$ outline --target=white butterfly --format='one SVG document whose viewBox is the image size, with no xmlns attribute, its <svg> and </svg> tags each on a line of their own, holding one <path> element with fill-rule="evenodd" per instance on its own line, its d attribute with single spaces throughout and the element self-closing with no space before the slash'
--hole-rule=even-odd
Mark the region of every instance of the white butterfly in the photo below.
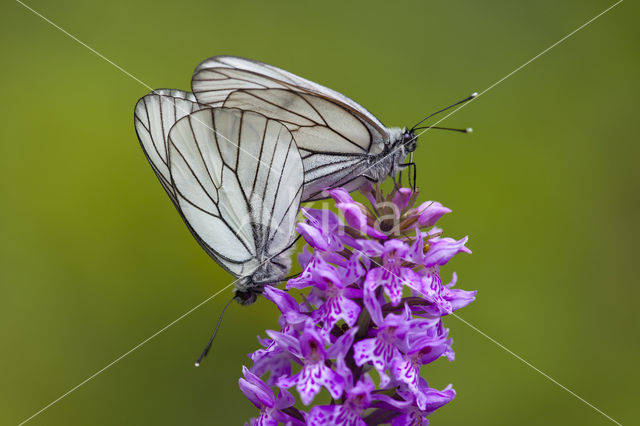
<svg viewBox="0 0 640 426">
<path fill-rule="evenodd" d="M 362 106 L 342 94 L 278 68 L 259 62 L 231 56 L 216 56 L 202 62 L 196 69 L 192 81 L 192 89 L 198 102 L 205 105 L 232 107 L 259 112 L 284 124 L 291 132 L 302 155 L 305 171 L 303 201 L 323 198 L 323 189 L 341 186 L 352 192 L 367 181 L 380 181 L 402 169 L 405 157 L 416 149 L 416 140 L 414 131 L 401 128 L 388 128 Z"/>
<path fill-rule="evenodd" d="M 204 108 L 188 114 L 177 107 L 189 101 L 186 94 L 174 91 L 144 97 L 136 108 L 136 125 L 141 143 L 156 173 L 194 236 L 209 255 L 238 279 L 235 283 L 235 299 L 244 304 L 253 303 L 266 284 L 276 284 L 285 277 L 291 266 L 289 250 L 295 241 L 296 218 L 301 200 L 303 180 L 303 163 L 291 134 L 283 124 L 253 112 L 226 108 Z M 176 119 L 168 131 L 167 124 Z M 167 144 L 153 143 L 165 140 Z"/>
<path fill-rule="evenodd" d="M 163 116 L 164 129 L 167 133 L 172 118 L 177 118 L 203 106 L 236 108 L 257 112 L 282 123 L 291 131 L 303 159 L 304 175 L 303 202 L 325 197 L 324 189 L 341 186 L 350 191 L 356 190 L 368 181 L 379 182 L 401 170 L 412 163 L 403 163 L 405 157 L 416 149 L 416 135 L 417 125 L 410 129 L 384 126 L 376 117 L 358 103 L 335 91 L 268 64 L 232 56 L 215 56 L 204 61 L 196 68 L 192 80 L 193 94 L 169 89 L 156 90 L 142 99 L 147 109 L 166 110 Z M 160 151 L 166 139 L 159 130 L 158 134 L 150 135 L 142 144 Z M 163 159 L 147 153 L 156 171 L 162 173 L 164 166 L 154 163 Z M 136 123 L 148 120 L 149 115 L 142 111 L 136 113 Z M 419 123 L 436 114 L 473 98 L 474 94 L 465 99 L 426 117 Z M 471 129 L 447 129 L 470 133 Z M 158 97 L 170 97 L 162 102 Z"/>
</svg>

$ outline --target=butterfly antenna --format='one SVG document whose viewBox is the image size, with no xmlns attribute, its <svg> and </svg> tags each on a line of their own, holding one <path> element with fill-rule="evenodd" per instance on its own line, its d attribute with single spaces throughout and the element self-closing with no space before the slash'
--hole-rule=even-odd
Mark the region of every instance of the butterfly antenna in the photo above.
<svg viewBox="0 0 640 426">
<path fill-rule="evenodd" d="M 475 92 L 474 93 L 467 97 L 447 107 L 437 111 L 429 115 L 423 119 L 421 120 L 415 125 L 411 128 L 411 131 L 415 130 L 418 126 L 431 117 L 447 110 L 458 105 L 471 100 L 477 96 L 478 94 L 479 93 Z"/>
<path fill-rule="evenodd" d="M 223 309 L 221 313 L 214 331 L 208 343 L 203 351 L 195 363 L 195 367 L 199 367 L 203 359 L 208 353 L 212 345 L 213 341 L 216 336 L 221 324 L 224 315 L 227 309 L 236 296 L 234 295 L 227 303 Z"/>
<path fill-rule="evenodd" d="M 459 132 L 464 133 L 471 133 L 473 132 L 473 128 L 464 128 L 466 129 L 458 128 L 454 128 L 435 126 L 425 126 L 421 127 L 416 127 L 411 130 L 433 129 L 446 130 Z"/>
</svg>

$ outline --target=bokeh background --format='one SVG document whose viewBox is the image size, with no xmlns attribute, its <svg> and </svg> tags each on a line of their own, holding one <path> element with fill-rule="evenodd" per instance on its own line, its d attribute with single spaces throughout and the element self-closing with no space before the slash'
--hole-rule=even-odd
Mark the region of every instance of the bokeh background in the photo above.
<svg viewBox="0 0 640 426">
<path fill-rule="evenodd" d="M 477 301 L 460 312 L 460 316 L 621 423 L 638 421 L 638 257 L 640 172 L 638 134 L 639 99 L 638 7 L 628 0 L 441 123 L 476 129 L 472 135 L 430 131 L 421 140 L 416 155 L 423 198 L 438 200 L 455 211 L 441 221 L 448 236 L 470 235 L 471 256 L 458 256 L 444 271 L 458 271 L 460 288 L 479 290 Z M 144 158 L 133 128 L 133 104 L 149 90 L 14 1 L 0 5 L 1 54 L 0 229 L 0 424 L 21 422 L 226 285 L 232 278 L 206 256 L 188 233 Z M 150 86 L 188 89 L 192 70 L 202 59 L 217 54 L 234 54 L 268 62 L 341 91 L 366 106 L 388 125 L 411 125 L 430 112 L 486 88 L 612 4 L 604 0 L 556 1 L 455 0 L 447 2 L 323 1 L 308 5 L 300 2 L 142 1 L 28 0 L 27 4 Z M 207 303 L 33 419 L 32 425 L 143 425 L 240 424 L 256 412 L 236 386 L 247 353 L 257 348 L 256 335 L 276 326 L 277 312 L 263 300 L 252 307 L 231 306 L 209 359 L 198 370 L 192 366 L 230 293 L 226 293 Z M 556 424 L 606 425 L 611 422 L 460 321 L 452 317 L 446 322 L 455 341 L 456 362 L 441 360 L 423 370 L 432 387 L 456 386 L 457 399 L 431 417 L 434 425 L 483 424 L 525 425 Z"/>
</svg>

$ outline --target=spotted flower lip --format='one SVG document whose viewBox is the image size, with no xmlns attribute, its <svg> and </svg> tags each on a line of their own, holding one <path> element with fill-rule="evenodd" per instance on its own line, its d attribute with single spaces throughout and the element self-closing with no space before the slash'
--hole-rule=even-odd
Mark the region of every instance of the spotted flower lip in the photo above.
<svg viewBox="0 0 640 426">
<path fill-rule="evenodd" d="M 308 322 L 305 327 L 303 332 L 299 337 L 299 344 L 297 345 L 290 341 L 286 343 L 286 347 L 293 349 L 302 363 L 302 367 L 301 371 L 292 376 L 281 376 L 276 383 L 278 387 L 286 389 L 295 385 L 303 404 L 309 405 L 320 391 L 322 387 L 326 388 L 333 398 L 337 398 L 341 397 L 344 389 L 344 383 L 345 379 L 324 363 L 327 359 L 327 354 L 324 347 L 324 342 L 319 332 L 314 326 L 312 322 Z M 282 338 L 284 336 L 280 335 L 278 337 Z"/>
<path fill-rule="evenodd" d="M 377 330 L 373 330 L 375 337 L 367 338 L 360 341 L 354 344 L 354 358 L 356 365 L 361 366 L 367 363 L 371 363 L 378 373 L 380 377 L 380 384 L 384 386 L 389 383 L 390 379 L 385 373 L 385 370 L 391 367 L 393 361 L 401 356 L 400 347 L 403 343 L 409 328 L 408 318 L 407 315 L 388 314 L 378 325 Z"/>
<path fill-rule="evenodd" d="M 325 335 L 329 333 L 341 318 L 349 327 L 353 327 L 356 323 L 361 311 L 360 306 L 346 295 L 354 295 L 357 289 L 347 289 L 339 273 L 334 269 L 326 268 L 315 271 L 314 277 L 317 292 L 321 292 L 325 300 L 311 315 L 312 320 L 318 322 L 322 323 L 322 331 Z"/>
<path fill-rule="evenodd" d="M 298 258 L 302 272 L 287 282 L 284 291 L 267 285 L 263 294 L 280 312 L 280 330 L 266 330 L 267 338 L 258 338 L 263 347 L 248 355 L 253 364 L 250 369 L 244 368 L 239 384 L 242 391 L 259 410 L 258 417 L 251 420 L 252 425 L 274 425 L 279 422 L 290 425 L 370 425 L 381 424 L 404 425 L 427 424 L 429 415 L 452 400 L 456 393 L 450 385 L 442 390 L 431 388 L 423 377 L 421 367 L 442 358 L 453 361 L 452 340 L 444 323 L 446 316 L 474 301 L 477 293 L 454 288 L 458 277 L 454 272 L 448 284 L 443 284 L 441 271 L 457 253 L 472 253 L 466 246 L 468 237 L 457 239 L 443 236 L 443 230 L 433 227 L 441 217 L 452 211 L 439 203 L 427 201 L 414 208 L 419 193 L 409 188 L 397 188 L 387 195 L 378 187 L 368 186 L 362 192 L 370 206 L 355 201 L 346 190 L 339 188 L 328 191 L 343 218 L 327 209 L 303 209 L 304 220 L 296 227 L 306 243 Z M 297 394 L 300 404 L 296 405 L 293 393 Z M 321 396 L 323 388 L 331 399 Z"/>
<path fill-rule="evenodd" d="M 307 425 L 312 426 L 337 425 L 352 425 L 365 426 L 366 422 L 361 417 L 362 412 L 370 407 L 372 397 L 371 393 L 375 390 L 375 385 L 368 375 L 364 375 L 362 379 L 354 386 L 352 385 L 348 386 L 347 393 L 344 404 L 324 405 L 316 406 L 312 408 L 307 419 Z"/>
</svg>

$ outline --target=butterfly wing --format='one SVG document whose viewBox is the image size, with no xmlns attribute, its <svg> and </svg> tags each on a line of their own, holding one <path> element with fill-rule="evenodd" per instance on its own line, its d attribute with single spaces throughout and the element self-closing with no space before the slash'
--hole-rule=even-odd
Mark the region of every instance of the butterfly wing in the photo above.
<svg viewBox="0 0 640 426">
<path fill-rule="evenodd" d="M 255 111 L 281 122 L 291 131 L 301 152 L 305 168 L 305 182 L 304 201 L 321 197 L 317 194 L 325 187 L 333 187 L 357 176 L 357 172 L 369 158 L 382 152 L 391 139 L 391 133 L 376 117 L 356 102 L 333 90 L 297 76 L 284 70 L 260 62 L 229 56 L 217 56 L 206 60 L 197 67 L 192 80 L 192 88 L 197 99 L 201 103 L 213 106 L 223 106 Z"/>
<path fill-rule="evenodd" d="M 274 66 L 257 61 L 239 57 L 222 55 L 208 58 L 197 66 L 192 79 L 192 86 L 199 101 L 210 105 L 222 104 L 228 95 L 237 89 L 257 89 L 274 88 L 287 89 L 298 92 L 313 93 L 321 97 L 330 99 L 349 107 L 365 120 L 382 130 L 386 127 L 371 113 L 358 103 L 336 91 Z"/>
<path fill-rule="evenodd" d="M 169 169 L 179 208 L 190 228 L 204 249 L 221 265 L 238 277 L 252 276 L 265 263 L 288 249 L 293 242 L 296 220 L 302 193 L 303 175 L 302 160 L 291 133 L 283 124 L 254 112 L 225 108 L 205 108 L 178 120 L 169 133 Z"/>
<path fill-rule="evenodd" d="M 167 138 L 171 127 L 181 118 L 190 113 L 200 109 L 195 97 L 192 93 L 171 89 L 157 89 L 141 98 L 136 105 L 134 112 L 134 122 L 137 135 L 144 152 L 155 173 L 166 191 L 175 204 L 175 192 L 172 188 L 167 158 L 168 154 Z"/>
</svg>

